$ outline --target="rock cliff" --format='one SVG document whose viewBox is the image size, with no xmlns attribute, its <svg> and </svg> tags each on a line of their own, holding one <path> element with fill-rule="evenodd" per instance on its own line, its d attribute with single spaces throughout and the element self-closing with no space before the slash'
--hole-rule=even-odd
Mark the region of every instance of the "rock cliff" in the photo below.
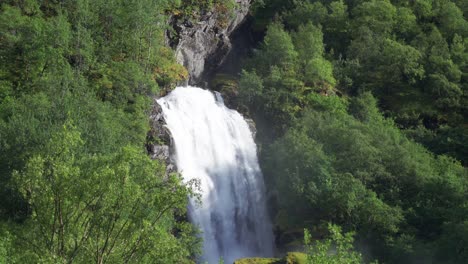
<svg viewBox="0 0 468 264">
<path fill-rule="evenodd" d="M 248 14 L 252 0 L 236 0 L 236 7 L 232 10 L 217 10 L 216 6 L 211 10 L 207 11 L 196 18 L 191 19 L 180 17 L 175 15 L 171 17 L 169 22 L 173 30 L 167 30 L 167 41 L 170 46 L 175 49 L 177 61 L 185 67 L 189 71 L 189 76 L 188 84 L 195 85 L 204 86 L 203 79 L 214 71 L 221 65 L 228 54 L 232 46 L 230 36 L 243 22 Z M 162 109 L 156 102 L 155 97 L 152 112 L 150 117 L 151 123 L 151 130 L 148 134 L 148 139 L 147 150 L 152 158 L 161 160 L 165 162 L 167 166 L 167 174 L 176 171 L 175 161 L 172 159 L 173 149 L 173 145 L 170 133 L 165 126 L 165 122 L 162 115 Z M 249 122 L 250 127 L 254 127 L 253 122 Z"/>
<path fill-rule="evenodd" d="M 170 30 L 167 35 L 169 44 L 175 49 L 177 61 L 181 64 L 185 66 L 189 73 L 189 78 L 188 83 L 192 85 L 200 85 L 204 77 L 221 65 L 232 46 L 230 36 L 236 28 L 240 26 L 248 14 L 252 0 L 236 0 L 236 5 L 234 10 L 217 10 L 216 6 L 211 10 L 205 12 L 195 19 L 191 19 L 174 16 L 170 19 L 170 24 L 174 30 Z"/>
</svg>

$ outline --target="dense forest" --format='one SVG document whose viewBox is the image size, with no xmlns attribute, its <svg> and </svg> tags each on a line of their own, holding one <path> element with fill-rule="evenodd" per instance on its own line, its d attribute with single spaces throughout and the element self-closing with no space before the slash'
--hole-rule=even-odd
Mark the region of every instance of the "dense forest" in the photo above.
<svg viewBox="0 0 468 264">
<path fill-rule="evenodd" d="M 179 8 L 177 3 L 162 0 L 134 1 L 55 1 L 2 1 L 0 11 L 0 263 L 152 263 L 156 259 L 158 263 L 186 263 L 199 251 L 198 239 L 193 235 L 196 231 L 183 217 L 191 190 L 190 186 L 182 184 L 178 175 L 165 176 L 164 164 L 149 158 L 144 147 L 149 126 L 148 118 L 151 104 L 151 95 L 185 77 L 186 71 L 175 62 L 172 50 L 164 45 L 165 23 L 168 13 Z"/>
<path fill-rule="evenodd" d="M 462 263 L 468 259 L 468 175 L 466 170 L 468 138 L 468 6 L 466 1 L 428 0 L 402 1 L 377 0 L 365 1 L 299 1 L 267 0 L 257 2 L 253 12 L 255 17 L 253 29 L 259 32 L 266 32 L 263 41 L 247 60 L 239 82 L 240 103 L 246 105 L 257 122 L 262 143 L 261 159 L 270 195 L 275 224 L 283 238 L 282 244 L 292 243 L 291 235 L 305 227 L 317 236 L 323 235 L 327 222 L 338 224 L 347 231 L 356 231 L 355 244 L 368 257 L 386 263 Z"/>
<path fill-rule="evenodd" d="M 244 61 L 242 73 L 235 77 L 236 105 L 255 120 L 258 130 L 257 139 L 279 251 L 305 249 L 310 263 L 357 263 L 375 261 L 382 263 L 464 263 L 468 258 L 468 52 L 468 2 L 463 0 L 257 0 L 252 3 L 250 32 L 261 40 Z M 201 11 L 214 8 L 227 13 L 237 5 L 232 0 L 93 0 L 4 0 L 0 4 L 0 263 L 194 263 L 200 252 L 199 230 L 189 223 L 186 216 L 188 196 L 196 196 L 196 183 L 183 183 L 179 174 L 167 175 L 163 161 L 151 160 L 144 145 L 159 139 L 148 138 L 152 97 L 163 94 L 188 77 L 187 71 L 177 63 L 165 39 L 168 18 L 173 15 L 195 20 Z"/>
</svg>

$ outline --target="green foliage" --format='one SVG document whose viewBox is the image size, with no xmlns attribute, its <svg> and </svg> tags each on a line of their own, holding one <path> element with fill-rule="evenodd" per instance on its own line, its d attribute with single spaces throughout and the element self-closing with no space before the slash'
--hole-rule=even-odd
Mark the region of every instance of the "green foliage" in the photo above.
<svg viewBox="0 0 468 264">
<path fill-rule="evenodd" d="M 295 49 L 291 36 L 285 31 L 282 25 L 278 23 L 274 23 L 268 27 L 266 35 L 264 40 L 262 49 L 259 52 L 257 61 L 255 62 L 255 66 L 260 74 L 261 73 L 263 75 L 268 73 L 272 65 L 276 66 L 283 70 L 287 70 L 289 68 L 294 67 L 295 63 L 297 60 L 298 54 Z"/>
<path fill-rule="evenodd" d="M 337 83 L 333 75 L 333 67 L 330 62 L 323 58 L 315 58 L 309 61 L 308 61 L 305 67 L 305 71 L 304 80 L 307 83 L 325 83 L 333 86 Z"/>
<path fill-rule="evenodd" d="M 307 256 L 305 253 L 297 252 L 288 252 L 285 258 L 286 262 L 286 263 L 297 264 L 306 264 L 307 262 Z"/>
<path fill-rule="evenodd" d="M 442 238 L 441 238 L 439 251 L 437 252 L 439 259 L 443 260 L 447 260 L 448 263 L 461 263 L 467 259 L 468 231 L 468 224 L 467 220 L 462 222 L 454 223 L 446 223 L 443 228 Z"/>
<path fill-rule="evenodd" d="M 213 10 L 218 13 L 222 20 L 227 16 L 231 15 L 232 11 L 236 8 L 237 4 L 234 0 L 178 0 L 173 3 L 172 9 L 174 9 L 173 13 L 178 16 L 184 16 L 190 18 L 195 18 L 199 16 L 205 12 Z M 221 23 L 226 22 L 225 20 Z"/>
<path fill-rule="evenodd" d="M 395 18 L 397 14 L 397 10 L 396 9 L 389 0 L 372 0 L 370 1 L 357 1 L 361 3 L 359 4 L 350 11 L 355 18 L 352 27 L 357 31 L 363 28 L 369 28 L 372 32 L 385 35 L 392 31 L 395 24 Z"/>
<path fill-rule="evenodd" d="M 385 261 L 397 263 L 423 258 L 460 263 L 466 247 L 463 224 L 466 220 L 466 170 L 456 161 L 446 156 L 436 156 L 412 140 L 422 143 L 437 155 L 448 155 L 460 160 L 466 165 L 466 146 L 467 69 L 468 61 L 466 43 L 467 34 L 466 5 L 463 1 L 438 0 L 396 1 L 382 0 L 360 1 L 287 1 L 265 0 L 254 9 L 256 27 L 267 27 L 264 42 L 248 62 L 240 80 L 240 100 L 251 109 L 258 122 L 272 124 L 259 126 L 259 135 L 266 146 L 261 153 L 268 186 L 274 194 L 275 224 L 285 232 L 308 225 L 317 226 L 322 220 L 338 223 L 348 230 L 356 230 L 359 239 L 372 244 L 371 251 Z M 444 243 L 458 249 L 457 253 L 447 247 Z M 461 242 L 453 245 L 449 240 Z"/>
<path fill-rule="evenodd" d="M 369 31 L 364 31 L 361 36 L 353 41 L 350 46 L 350 57 L 360 63 L 360 71 L 366 72 L 366 74 L 359 73 L 351 78 L 360 83 L 365 83 L 358 89 L 361 91 L 366 90 L 375 91 L 376 94 L 383 96 L 394 93 L 398 94 L 403 93 L 411 93 L 409 85 L 420 80 L 424 74 L 424 70 L 421 64 L 421 53 L 412 47 L 389 39 L 383 39 L 375 36 Z"/>
<path fill-rule="evenodd" d="M 11 234 L 7 231 L 5 229 L 2 224 L 2 226 L 0 226 L 0 263 L 15 263 L 15 261 L 12 257 L 12 238 Z"/>
<path fill-rule="evenodd" d="M 277 130 L 281 131 L 300 115 L 301 111 L 311 104 L 308 97 L 313 90 L 329 93 L 336 81 L 333 75 L 333 68 L 330 62 L 323 57 L 324 50 L 323 37 L 320 28 L 310 23 L 299 27 L 296 32 L 288 33 L 281 23 L 273 23 L 268 27 L 263 44 L 248 64 L 247 70 L 243 71 L 239 83 L 239 87 L 242 103 L 259 112 L 267 121 L 279 120 Z"/>
<path fill-rule="evenodd" d="M 312 243 L 310 234 L 307 229 L 304 232 L 304 240 L 306 245 L 306 249 L 308 253 L 307 258 L 307 263 L 314 264 L 339 264 L 344 263 L 355 264 L 359 264 L 364 262 L 361 254 L 355 251 L 353 245 L 353 233 L 349 233 L 343 234 L 340 227 L 335 225 L 329 224 L 328 229 L 330 237 L 323 241 L 318 240 Z"/>
<path fill-rule="evenodd" d="M 311 23 L 307 23 L 309 24 L 299 26 L 298 30 L 292 34 L 293 39 L 295 47 L 298 51 L 299 58 L 304 61 L 307 61 L 311 59 L 318 58 L 322 56 L 324 52 L 323 35 L 321 30 L 319 27 L 315 26 Z"/>
<path fill-rule="evenodd" d="M 359 241 L 370 246 L 366 250 L 383 261 L 393 263 L 411 262 L 415 259 L 438 263 L 462 263 L 466 257 L 466 227 L 467 171 L 454 157 L 466 166 L 468 138 L 467 121 L 468 90 L 467 1 L 442 0 L 391 1 L 387 0 L 293 1 L 266 0 L 253 11 L 258 26 L 267 28 L 264 42 L 248 62 L 241 76 L 239 88 L 242 102 L 248 106 L 258 122 L 267 122 L 270 126 L 260 126 L 258 133 L 264 144 L 261 154 L 267 185 L 272 193 L 272 209 L 280 236 L 307 226 L 316 228 L 324 221 L 340 224 L 346 230 L 355 230 Z M 331 263 L 331 257 L 325 249 L 320 261 Z"/>
<path fill-rule="evenodd" d="M 148 116 L 151 96 L 160 93 L 160 87 L 168 89 L 172 83 L 186 77 L 186 71 L 176 63 L 172 51 L 165 46 L 164 38 L 166 11 L 173 7 L 174 1 L 87 1 L 12 1 L 3 2 L 0 8 L 0 165 L 0 263 L 6 263 L 119 262 L 164 263 L 191 263 L 199 247 L 193 227 L 184 220 L 187 198 L 191 193 L 190 185 L 183 185 L 177 175 L 165 176 L 165 168 L 158 162 L 149 160 L 143 148 L 149 128 Z"/>
<path fill-rule="evenodd" d="M 334 90 L 354 96 L 370 90 L 379 100 L 379 105 L 388 115 L 393 117 L 401 128 L 413 130 L 417 127 L 424 127 L 434 132 L 437 139 L 443 142 L 449 142 L 453 140 L 445 131 L 447 126 L 466 135 L 466 124 L 467 86 L 467 58 L 466 40 L 468 36 L 468 22 L 466 18 L 466 5 L 463 1 L 451 0 L 439 0 L 395 1 L 383 0 L 361 1 L 351 0 L 341 1 L 284 1 L 266 0 L 254 13 L 259 23 L 271 22 L 284 24 L 292 37 L 301 61 L 292 66 L 294 79 L 304 82 L 303 91 L 309 91 L 308 87 L 329 94 Z M 446 153 L 464 161 L 463 151 L 454 146 L 442 148 L 429 138 L 414 137 L 436 153 Z M 324 48 L 326 61 L 317 58 L 310 61 L 322 48 L 318 47 L 317 42 Z M 321 29 L 321 33 L 305 34 L 305 32 L 313 32 L 313 27 Z M 308 103 L 298 96 L 300 108 Z M 286 109 L 295 109 L 294 116 L 299 112 L 297 107 L 281 108 Z M 258 64 L 246 69 L 257 69 Z M 262 70 L 256 72 L 264 78 Z M 333 68 L 327 61 L 332 61 Z M 255 61 L 261 61 L 254 56 Z"/>
<path fill-rule="evenodd" d="M 343 108 L 343 103 L 337 105 L 326 102 L 334 99 L 317 95 L 316 101 L 322 100 L 325 107 L 319 106 L 308 112 L 285 133 L 263 152 L 265 173 L 268 177 L 267 184 L 272 191 L 278 194 L 276 206 L 276 223 L 281 230 L 289 230 L 306 225 L 319 225 L 322 220 L 331 221 L 351 230 L 358 230 L 359 237 L 374 237 L 374 248 L 382 247 L 394 250 L 399 246 L 392 243 L 393 239 L 398 239 L 404 235 L 416 238 L 412 243 L 416 247 L 416 241 L 429 239 L 436 248 L 442 245 L 442 228 L 447 223 L 462 221 L 462 216 L 466 210 L 463 200 L 466 195 L 466 170 L 455 161 L 444 156 L 435 157 L 421 146 L 407 139 L 402 132 L 397 129 L 392 121 L 384 118 L 378 111 L 375 98 L 368 93 L 351 100 L 348 107 L 350 115 Z M 407 252 L 391 256 L 396 263 L 409 256 Z"/>
<path fill-rule="evenodd" d="M 257 25 L 280 24 L 281 34 L 273 34 L 267 29 L 265 39 L 285 42 L 283 52 L 291 48 L 286 34 L 290 35 L 297 56 L 289 67 L 270 57 L 283 51 L 272 50 L 269 54 L 270 45 L 261 45 L 247 64 L 241 77 L 240 90 L 242 101 L 250 107 L 257 122 L 272 124 L 259 126 L 258 134 L 264 145 L 261 154 L 268 187 L 274 198 L 271 206 L 280 235 L 308 226 L 317 227 L 324 221 L 331 221 L 340 225 L 346 230 L 355 230 L 359 241 L 370 246 L 366 250 L 384 262 L 399 263 L 420 260 L 437 263 L 463 263 L 466 253 L 466 215 L 467 171 L 459 162 L 466 166 L 468 137 L 467 123 L 468 65 L 466 2 L 455 0 L 432 0 L 400 1 L 379 0 L 359 1 L 355 0 L 333 1 L 284 1 L 266 0 L 254 12 Z M 330 261 L 325 253 L 323 261 Z"/>
<path fill-rule="evenodd" d="M 244 70 L 242 73 L 239 85 L 239 86 L 243 88 L 241 89 L 239 95 L 240 97 L 245 103 L 252 104 L 256 101 L 254 100 L 263 93 L 263 80 L 257 75 L 255 71 L 251 72 L 248 72 Z"/>
<path fill-rule="evenodd" d="M 326 19 L 325 28 L 326 36 L 325 34 L 326 41 L 332 50 L 339 51 L 344 50 L 345 46 L 349 41 L 348 33 L 349 27 L 349 21 L 348 6 L 342 0 L 331 2 L 329 6 L 329 14 Z"/>
<path fill-rule="evenodd" d="M 360 134 L 354 127 L 355 131 L 343 126 L 344 116 L 336 118 L 336 114 L 323 114 L 312 112 L 307 114 L 305 118 L 298 128 L 290 130 L 279 140 L 272 145 L 268 152 L 266 163 L 266 171 L 272 178 L 270 182 L 282 196 L 279 200 L 279 217 L 285 213 L 288 217 L 288 222 L 283 224 L 286 229 L 290 228 L 313 219 L 326 219 L 355 226 L 360 226 L 378 230 L 382 233 L 395 232 L 402 217 L 399 208 L 390 206 L 382 202 L 373 191 L 366 188 L 366 181 L 371 179 L 363 179 L 365 172 L 378 165 L 377 160 L 374 165 L 362 163 L 376 155 L 376 150 L 367 146 L 366 135 Z M 352 127 L 352 119 L 348 119 L 345 124 Z M 353 172 L 354 168 L 358 171 Z"/>
<path fill-rule="evenodd" d="M 134 262 L 152 262 L 153 257 L 162 263 L 179 261 L 190 256 L 190 252 L 170 233 L 174 224 L 171 211 L 177 210 L 182 214 L 185 210 L 187 197 L 190 193 L 190 189 L 181 185 L 177 176 L 170 176 L 169 180 L 164 180 L 165 167 L 152 160 L 143 152 L 131 147 L 125 147 L 115 154 L 80 157 L 83 142 L 78 131 L 68 124 L 59 131 L 53 134 L 44 149 L 44 154 L 31 157 L 22 172 L 15 172 L 13 182 L 31 207 L 31 217 L 17 230 L 18 242 L 25 249 L 22 258 L 34 259 L 38 262 L 54 259 L 60 262 L 79 261 L 77 262 L 106 261 L 113 262 L 123 260 Z"/>
<path fill-rule="evenodd" d="M 284 21 L 290 26 L 296 28 L 303 24 L 303 20 L 306 16 L 310 22 L 316 25 L 323 23 L 327 15 L 327 9 L 323 4 L 318 1 L 314 2 L 306 1 L 301 1 L 293 0 L 294 8 L 290 11 L 286 11 L 284 15 Z"/>
</svg>

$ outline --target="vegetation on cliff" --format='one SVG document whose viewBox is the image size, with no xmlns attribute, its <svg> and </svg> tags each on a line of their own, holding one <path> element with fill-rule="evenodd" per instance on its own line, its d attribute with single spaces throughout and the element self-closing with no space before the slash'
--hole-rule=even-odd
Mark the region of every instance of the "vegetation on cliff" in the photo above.
<svg viewBox="0 0 468 264">
<path fill-rule="evenodd" d="M 356 245 L 374 258 L 391 263 L 415 262 L 462 263 L 467 259 L 468 184 L 467 161 L 468 36 L 467 5 L 462 1 L 434 0 L 402 1 L 379 0 L 341 1 L 294 1 L 264 0 L 255 6 L 255 30 L 265 30 L 264 40 L 247 61 L 239 81 L 240 97 L 257 121 L 259 137 L 263 144 L 261 157 L 268 188 L 271 193 L 271 206 L 278 232 L 280 245 L 286 246 L 290 241 L 282 236 L 292 230 L 311 229 L 313 237 L 320 238 L 324 230 L 323 221 L 341 225 L 345 230 L 356 231 Z"/>
</svg>

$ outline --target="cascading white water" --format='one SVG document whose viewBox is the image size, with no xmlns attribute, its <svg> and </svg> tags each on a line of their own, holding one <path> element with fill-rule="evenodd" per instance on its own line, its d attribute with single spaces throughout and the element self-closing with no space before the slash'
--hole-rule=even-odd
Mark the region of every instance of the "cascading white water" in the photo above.
<svg viewBox="0 0 468 264">
<path fill-rule="evenodd" d="M 263 177 L 259 168 L 255 144 L 247 123 L 239 113 L 226 107 L 220 96 L 199 88 L 191 87 L 178 87 L 167 96 L 156 101 L 161 105 L 165 120 L 174 140 L 176 164 L 185 181 L 199 178 L 201 185 L 201 205 L 192 201 L 189 210 L 189 216 L 192 222 L 201 228 L 203 241 L 203 254 L 201 262 L 218 263 L 221 258 L 228 264 L 239 258 L 258 256 L 272 256 L 273 242 L 272 226 L 265 207 L 265 201 Z"/>
</svg>

